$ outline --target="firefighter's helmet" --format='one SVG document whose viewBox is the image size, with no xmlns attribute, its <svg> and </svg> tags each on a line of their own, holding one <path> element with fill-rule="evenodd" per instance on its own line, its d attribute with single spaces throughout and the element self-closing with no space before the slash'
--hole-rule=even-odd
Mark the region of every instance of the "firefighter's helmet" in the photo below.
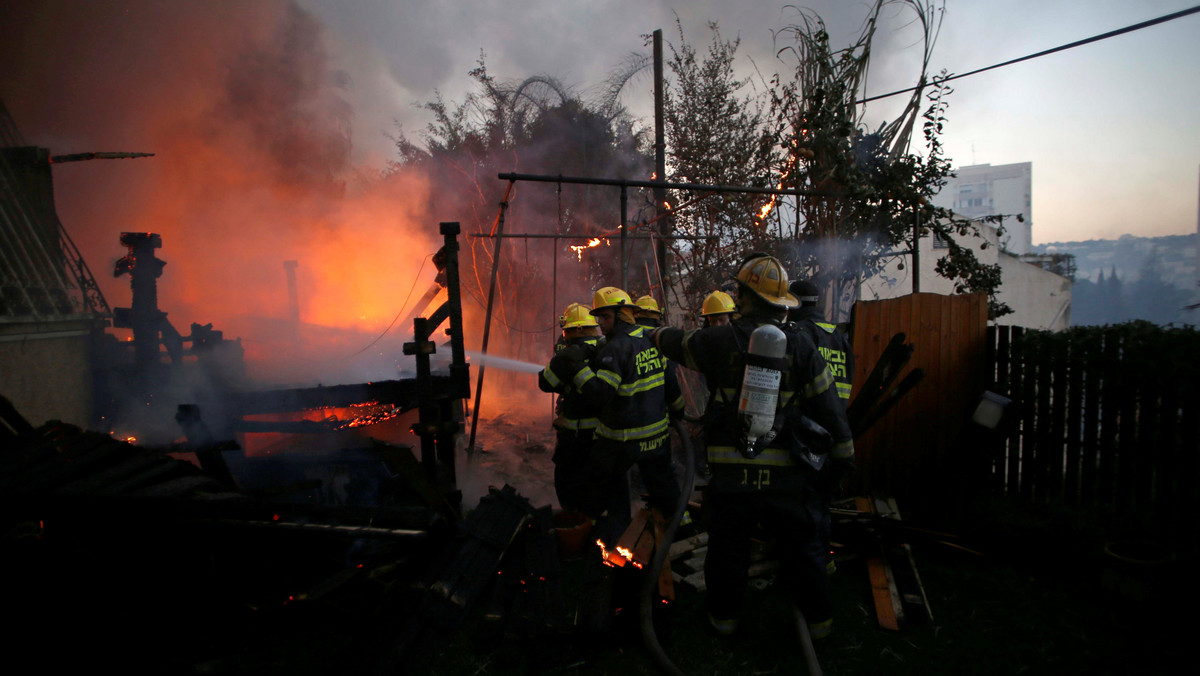
<svg viewBox="0 0 1200 676">
<path fill-rule="evenodd" d="M 815 284 L 808 280 L 796 280 L 790 284 L 789 289 L 794 296 L 802 303 L 816 304 L 819 300 L 820 290 Z"/>
<path fill-rule="evenodd" d="M 660 317 L 663 315 L 656 300 L 651 295 L 645 295 L 637 299 L 636 304 L 639 309 L 639 315 L 646 313 L 651 313 Z"/>
<path fill-rule="evenodd" d="M 731 296 L 723 291 L 717 290 L 709 294 L 703 302 L 701 315 L 704 317 L 721 314 L 734 313 L 736 308 Z"/>
<path fill-rule="evenodd" d="M 598 326 L 597 322 L 591 314 L 591 308 L 585 305 L 578 303 L 573 303 L 564 310 L 563 314 L 560 318 L 560 325 L 563 330 L 570 329 L 592 327 Z"/>
<path fill-rule="evenodd" d="M 799 307 L 799 302 L 788 290 L 788 276 L 779 260 L 772 256 L 760 254 L 748 258 L 742 265 L 736 278 L 740 288 L 748 289 L 771 306 L 784 309 Z"/>
<path fill-rule="evenodd" d="M 630 297 L 625 291 L 615 287 L 605 287 L 598 290 L 594 293 L 592 315 L 596 314 L 598 311 L 609 308 L 619 308 L 623 306 L 634 306 L 633 302 Z"/>
</svg>

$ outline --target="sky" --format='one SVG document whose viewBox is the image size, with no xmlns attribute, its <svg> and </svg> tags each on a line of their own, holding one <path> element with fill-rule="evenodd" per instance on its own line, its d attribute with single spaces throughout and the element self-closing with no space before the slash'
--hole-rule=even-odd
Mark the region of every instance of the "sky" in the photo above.
<svg viewBox="0 0 1200 676">
<path fill-rule="evenodd" d="M 955 81 L 944 144 L 955 165 L 1033 162 L 1033 235 L 1035 243 L 1116 238 L 1127 233 L 1150 236 L 1196 232 L 1200 187 L 1200 13 L 1133 33 Z M 468 83 L 462 76 L 484 52 L 491 73 L 511 80 L 545 72 L 584 89 L 601 81 L 626 52 L 645 50 L 643 36 L 661 27 L 668 42 L 678 43 L 677 16 L 690 43 L 703 45 L 709 38 L 707 23 L 715 20 L 725 38 L 740 37 L 743 73 L 769 75 L 782 67 L 772 33 L 794 21 L 794 11 L 777 2 L 666 2 L 655 0 L 399 3 L 302 0 L 342 39 L 335 50 L 387 69 L 373 80 L 386 95 L 358 108 L 357 124 L 367 130 L 387 129 L 392 118 L 404 119 L 408 131 L 419 130 L 421 119 L 411 103 L 426 100 L 435 88 L 449 100 L 460 100 Z M 1194 6 L 1196 0 L 948 0 L 932 64 L 933 71 L 966 72 L 1089 37 Z M 867 93 L 883 93 L 914 84 L 919 53 L 909 8 L 885 8 Z M 835 44 L 845 44 L 858 30 L 867 9 L 865 1 L 830 0 L 794 4 L 810 8 L 826 20 Z M 652 113 L 649 80 L 636 85 L 625 105 L 648 119 Z M 868 105 L 867 119 L 884 120 L 896 110 L 883 101 Z"/>
<path fill-rule="evenodd" d="M 164 231 L 164 259 L 184 247 L 220 266 L 252 265 L 256 244 L 280 245 L 282 257 L 301 257 L 356 238 L 353 228 L 333 229 L 330 222 L 387 213 L 390 245 L 432 250 L 428 238 L 402 236 L 432 216 L 392 208 L 391 195 L 357 194 L 352 203 L 334 203 L 346 186 L 330 177 L 339 172 L 371 176 L 392 156 L 397 123 L 412 138 L 429 120 L 419 104 L 440 96 L 460 102 L 473 85 L 467 75 L 483 55 L 491 75 L 510 82 L 545 73 L 586 93 L 632 52 L 649 52 L 646 35 L 661 28 L 669 45 L 679 43 L 679 29 L 694 46 L 709 43 L 708 22 L 716 22 L 723 37 L 741 39 L 738 68 L 758 84 L 789 66 L 777 60 L 774 32 L 795 21 L 795 10 L 778 2 L 630 0 L 463 0 L 423 2 L 374 0 L 257 0 L 253 2 L 118 0 L 27 0 L 0 5 L 0 95 L 27 141 L 61 154 L 94 151 L 156 152 L 155 159 L 56 165 L 55 184 L 60 216 L 110 293 L 105 269 L 120 253 L 115 232 L 131 229 Z M 1033 162 L 1033 235 L 1034 243 L 1196 233 L 1200 175 L 1200 15 L 956 81 L 943 142 L 955 165 Z M 1195 0 L 948 0 L 931 69 L 962 73 L 1188 8 Z M 874 47 L 867 95 L 914 85 L 920 53 L 911 10 L 895 3 L 885 9 Z M 855 37 L 869 8 L 864 1 L 822 0 L 803 4 L 826 20 L 835 46 Z M 323 280 L 322 287 L 344 299 L 378 282 L 376 273 L 358 276 L 350 253 L 337 278 Z M 649 124 L 653 94 L 648 76 L 632 83 L 622 103 Z M 896 113 L 897 99 L 867 104 L 866 123 L 872 128 Z M 277 288 L 278 261 L 271 261 L 259 275 Z M 386 282 L 407 288 L 412 271 Z M 354 307 L 345 312 L 365 318 L 372 310 Z M 426 190 L 416 179 L 404 190 Z"/>
</svg>

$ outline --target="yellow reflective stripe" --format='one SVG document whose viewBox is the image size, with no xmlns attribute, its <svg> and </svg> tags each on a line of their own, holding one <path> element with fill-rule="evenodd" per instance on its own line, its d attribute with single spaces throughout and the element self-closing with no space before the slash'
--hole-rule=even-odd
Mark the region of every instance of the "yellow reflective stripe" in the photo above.
<svg viewBox="0 0 1200 676">
<path fill-rule="evenodd" d="M 764 466 L 787 467 L 795 464 L 788 451 L 781 449 L 767 448 L 753 460 L 745 458 L 736 448 L 729 446 L 709 446 L 707 450 L 707 456 L 709 464 L 744 464 L 758 466 Z"/>
<path fill-rule="evenodd" d="M 817 326 L 824 330 L 828 333 L 834 333 L 836 329 L 836 325 L 822 322 L 814 322 L 816 326 Z"/>
<path fill-rule="evenodd" d="M 593 417 L 589 418 L 575 419 L 560 416 L 555 422 L 555 426 L 563 429 L 576 430 L 587 430 L 596 428 L 598 424 L 598 419 Z"/>
<path fill-rule="evenodd" d="M 810 398 L 819 395 L 828 389 L 834 383 L 834 378 L 827 365 L 825 370 L 811 381 L 803 390 L 805 398 Z"/>
<path fill-rule="evenodd" d="M 679 397 L 668 405 L 670 409 L 676 411 L 683 410 L 685 406 L 685 402 L 684 398 L 681 394 Z"/>
<path fill-rule="evenodd" d="M 831 450 L 831 456 L 837 459 L 849 459 L 854 457 L 855 453 L 852 439 L 847 441 L 834 444 Z"/>
<path fill-rule="evenodd" d="M 736 388 L 720 388 L 716 393 L 721 396 L 719 400 L 723 403 L 731 403 L 738 392 Z"/>
<path fill-rule="evenodd" d="M 573 384 L 576 389 L 582 389 L 583 385 L 597 374 L 591 370 L 590 367 L 585 366 L 578 372 L 577 372 L 573 379 Z"/>
<path fill-rule="evenodd" d="M 640 325 L 636 325 L 634 329 L 630 331 L 629 335 L 635 337 L 642 337 L 644 332 L 644 327 Z"/>
<path fill-rule="evenodd" d="M 620 384 L 617 388 L 619 396 L 632 396 L 638 393 L 645 392 L 664 385 L 665 381 L 665 374 L 661 372 L 648 377 L 640 379 L 628 384 Z"/>
<path fill-rule="evenodd" d="M 551 387 L 556 388 L 561 385 L 561 381 L 549 367 L 542 370 L 542 375 L 551 386 Z"/>
<path fill-rule="evenodd" d="M 839 397 L 843 399 L 849 399 L 851 395 L 851 384 L 847 383 L 838 382 L 836 384 L 838 392 Z"/>
<path fill-rule="evenodd" d="M 665 417 L 650 425 L 634 428 L 613 429 L 598 421 L 596 428 L 596 434 L 601 437 L 618 441 L 626 441 L 644 439 L 662 435 L 668 430 L 669 419 Z"/>
<path fill-rule="evenodd" d="M 614 388 L 619 388 L 621 384 L 621 379 L 618 373 L 605 369 L 601 369 L 594 374 L 604 382 Z"/>
</svg>

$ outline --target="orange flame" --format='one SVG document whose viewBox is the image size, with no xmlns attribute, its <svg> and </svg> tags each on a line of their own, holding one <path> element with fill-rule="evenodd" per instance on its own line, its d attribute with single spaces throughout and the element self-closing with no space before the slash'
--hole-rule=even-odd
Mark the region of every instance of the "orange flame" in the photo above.
<svg viewBox="0 0 1200 676">
<path fill-rule="evenodd" d="M 570 248 L 576 255 L 578 261 L 582 262 L 582 254 L 585 249 L 597 247 L 602 243 L 607 246 L 611 246 L 608 238 L 603 238 L 597 237 L 589 240 L 587 244 L 583 245 L 571 245 Z"/>
</svg>

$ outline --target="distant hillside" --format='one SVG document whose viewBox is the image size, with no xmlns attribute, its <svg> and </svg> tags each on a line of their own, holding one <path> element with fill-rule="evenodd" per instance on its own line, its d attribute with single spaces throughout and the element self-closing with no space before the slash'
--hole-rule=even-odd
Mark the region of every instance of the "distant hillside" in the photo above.
<svg viewBox="0 0 1200 676">
<path fill-rule="evenodd" d="M 1200 266 L 1198 262 L 1198 243 L 1196 234 L 1156 237 L 1139 237 L 1127 234 L 1116 240 L 1090 240 L 1079 242 L 1057 242 L 1035 245 L 1033 250 L 1038 253 L 1055 252 L 1073 254 L 1076 259 L 1076 279 L 1096 282 L 1102 270 L 1107 278 L 1115 267 L 1118 278 L 1127 283 L 1137 281 L 1150 256 L 1155 255 L 1161 264 L 1162 279 L 1173 286 L 1188 290 L 1196 290 L 1200 277 Z"/>
<path fill-rule="evenodd" d="M 1144 319 L 1157 323 L 1200 323 L 1200 311 L 1183 309 L 1184 305 L 1200 302 L 1200 266 L 1197 234 L 1156 237 L 1141 237 L 1126 235 L 1117 240 L 1091 240 L 1080 242 L 1055 242 L 1034 246 L 1036 253 L 1064 253 L 1074 255 L 1076 264 L 1075 283 L 1072 294 L 1072 324 L 1081 325 L 1118 323 L 1132 319 Z"/>
</svg>

